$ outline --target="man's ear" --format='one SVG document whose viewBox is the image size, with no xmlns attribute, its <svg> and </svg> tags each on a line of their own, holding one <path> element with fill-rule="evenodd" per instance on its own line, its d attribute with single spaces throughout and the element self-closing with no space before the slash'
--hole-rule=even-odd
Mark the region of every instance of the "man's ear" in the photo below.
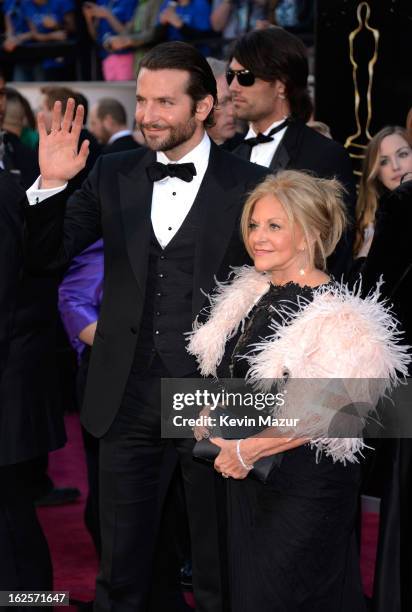
<svg viewBox="0 0 412 612">
<path fill-rule="evenodd" d="M 275 85 L 276 92 L 278 96 L 282 99 L 285 99 L 286 97 L 286 87 L 284 83 L 280 80 L 276 80 Z"/>
<path fill-rule="evenodd" d="M 204 98 L 197 102 L 196 107 L 196 115 L 199 120 L 203 122 L 207 117 L 213 108 L 214 104 L 214 100 L 212 95 L 208 95 Z"/>
</svg>

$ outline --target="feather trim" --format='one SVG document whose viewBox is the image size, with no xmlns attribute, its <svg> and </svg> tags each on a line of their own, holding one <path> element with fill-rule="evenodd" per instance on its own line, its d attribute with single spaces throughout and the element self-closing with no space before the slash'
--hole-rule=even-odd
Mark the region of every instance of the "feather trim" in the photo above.
<svg viewBox="0 0 412 612">
<path fill-rule="evenodd" d="M 232 281 L 221 283 L 217 282 L 217 286 L 213 295 L 209 296 L 211 315 L 205 324 L 199 324 L 196 319 L 193 330 L 189 335 L 188 352 L 196 357 L 202 376 L 216 375 L 216 369 L 223 357 L 227 341 L 233 337 L 257 301 L 268 291 L 270 282 L 269 277 L 265 274 L 258 273 L 252 266 L 244 266 L 233 270 L 235 277 Z"/>
<path fill-rule="evenodd" d="M 276 413 L 276 417 L 296 418 L 300 421 L 292 434 L 297 437 L 304 435 L 310 438 L 312 446 L 317 448 L 317 457 L 324 453 L 335 461 L 356 462 L 364 447 L 361 432 L 369 416 L 382 396 L 406 377 L 411 359 L 408 346 L 400 344 L 402 334 L 399 329 L 397 321 L 385 303 L 379 301 L 379 288 L 364 299 L 360 298 L 360 287 L 354 293 L 342 284 L 322 286 L 315 290 L 313 301 L 299 304 L 300 310 L 292 313 L 285 305 L 282 314 L 290 319 L 287 326 L 272 320 L 273 335 L 253 347 L 253 354 L 247 358 L 250 366 L 247 379 L 261 390 L 268 391 L 273 383 L 278 383 L 287 375 L 285 403 Z M 357 405 L 357 414 L 350 423 L 341 423 L 340 431 L 353 427 L 353 438 L 340 438 L 326 437 L 334 423 L 339 431 L 338 418 L 344 418 L 342 407 Z M 333 379 L 328 390 L 327 379 Z"/>
<path fill-rule="evenodd" d="M 402 335 L 397 321 L 386 302 L 380 300 L 380 285 L 364 299 L 360 295 L 360 287 L 353 291 L 343 284 L 328 284 L 315 289 L 313 301 L 298 298 L 299 311 L 291 310 L 285 301 L 276 311 L 280 322 L 273 320 L 271 327 L 273 334 L 252 347 L 251 353 L 245 356 L 250 366 L 247 377 L 248 381 L 261 391 L 268 391 L 273 384 L 281 385 L 287 392 L 285 404 L 277 409 L 275 417 L 298 418 L 300 423 L 293 433 L 295 437 L 301 433 L 310 438 L 312 446 L 316 448 L 318 458 L 323 452 L 335 461 L 356 462 L 365 445 L 361 437 L 341 438 L 328 437 L 331 425 L 344 406 L 357 404 L 358 414 L 354 420 L 360 429 L 382 395 L 406 378 L 411 357 L 409 347 L 400 343 Z M 245 267 L 235 270 L 235 277 L 231 283 L 218 284 L 217 292 L 210 298 L 211 316 L 204 325 L 196 325 L 190 336 L 188 351 L 197 357 L 202 375 L 216 375 L 216 368 L 223 356 L 226 343 L 237 331 L 254 305 L 269 290 L 268 277 L 256 272 L 253 267 Z M 324 382 L 331 379 L 331 387 Z M 359 436 L 357 429 L 352 435 Z"/>
</svg>

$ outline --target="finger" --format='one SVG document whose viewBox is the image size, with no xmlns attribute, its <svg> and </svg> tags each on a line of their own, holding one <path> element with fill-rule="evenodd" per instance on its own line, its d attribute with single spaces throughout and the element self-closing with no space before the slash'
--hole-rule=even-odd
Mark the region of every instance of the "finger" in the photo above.
<svg viewBox="0 0 412 612">
<path fill-rule="evenodd" d="M 212 443 L 222 448 L 225 442 L 225 441 L 223 438 L 219 437 L 211 437 L 210 440 Z"/>
<path fill-rule="evenodd" d="M 78 171 L 84 168 L 84 167 L 86 163 L 89 152 L 89 141 L 85 140 L 82 144 L 76 159 L 76 164 L 78 168 Z"/>
<path fill-rule="evenodd" d="M 221 467 L 218 461 L 216 460 L 215 459 L 214 465 L 214 469 L 219 473 L 221 473 Z"/>
<path fill-rule="evenodd" d="M 47 137 L 47 131 L 45 121 L 45 117 L 43 112 L 39 112 L 37 115 L 37 127 L 39 135 L 40 140 L 41 140 L 46 137 Z"/>
<path fill-rule="evenodd" d="M 90 141 L 87 139 L 82 142 L 78 155 L 78 157 L 86 162 L 87 158 L 89 154 L 89 149 Z"/>
<path fill-rule="evenodd" d="M 84 109 L 83 105 L 79 104 L 76 110 L 76 111 L 73 122 L 72 123 L 72 135 L 76 140 L 77 141 L 79 139 L 80 133 L 83 127 L 84 117 Z"/>
<path fill-rule="evenodd" d="M 68 132 L 70 131 L 72 124 L 75 105 L 75 101 L 73 98 L 69 98 L 66 105 L 66 109 L 64 115 L 62 123 L 62 129 Z"/>
<path fill-rule="evenodd" d="M 51 127 L 51 131 L 59 131 L 61 127 L 61 113 L 62 105 L 61 101 L 56 101 L 53 107 L 52 114 Z"/>
</svg>

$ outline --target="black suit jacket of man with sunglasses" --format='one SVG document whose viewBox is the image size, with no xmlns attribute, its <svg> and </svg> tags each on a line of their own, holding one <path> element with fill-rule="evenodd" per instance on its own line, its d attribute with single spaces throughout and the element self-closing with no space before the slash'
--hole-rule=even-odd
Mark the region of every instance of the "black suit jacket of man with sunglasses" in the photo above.
<svg viewBox="0 0 412 612">
<path fill-rule="evenodd" d="M 351 161 L 349 155 L 341 144 L 331 139 L 325 137 L 305 124 L 303 120 L 294 117 L 290 122 L 282 139 L 277 148 L 269 166 L 269 170 L 276 174 L 279 170 L 289 169 L 306 171 L 321 178 L 337 178 L 343 185 L 346 191 L 345 196 L 346 211 L 349 223 L 348 229 L 340 241 L 335 251 L 328 259 L 328 270 L 338 279 L 349 270 L 352 259 L 352 248 L 354 236 L 354 226 L 356 193 Z M 251 147 L 243 142 L 233 152 L 244 160 L 249 160 L 251 155 Z"/>
</svg>

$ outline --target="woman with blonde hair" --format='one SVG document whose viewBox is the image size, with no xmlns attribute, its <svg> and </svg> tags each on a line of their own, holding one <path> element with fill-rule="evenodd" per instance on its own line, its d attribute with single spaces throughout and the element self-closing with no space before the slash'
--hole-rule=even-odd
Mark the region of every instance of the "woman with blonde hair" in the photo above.
<svg viewBox="0 0 412 612">
<path fill-rule="evenodd" d="M 354 249 L 354 254 L 356 258 L 367 256 L 373 239 L 376 217 L 379 207 L 379 200 L 386 194 L 399 186 L 403 176 L 412 171 L 412 150 L 409 143 L 407 131 L 403 128 L 398 126 L 387 126 L 378 132 L 371 140 L 366 151 L 360 184 L 356 210 L 356 235 Z"/>
<path fill-rule="evenodd" d="M 231 600 L 233 612 L 364 612 L 364 605 L 354 535 L 354 526 L 358 500 L 363 442 L 359 428 L 355 434 L 336 426 L 336 416 L 344 414 L 348 405 L 361 401 L 373 408 L 378 396 L 397 382 L 399 375 L 406 374 L 409 358 L 405 347 L 398 344 L 397 323 L 374 294 L 365 299 L 331 280 L 325 270 L 325 260 L 333 251 L 346 224 L 341 185 L 335 180 L 319 179 L 298 171 L 284 171 L 266 178 L 251 194 L 244 207 L 241 222 L 243 241 L 255 265 L 238 268 L 231 282 L 220 285 L 213 296 L 208 320 L 193 331 L 187 350 L 197 358 L 202 376 L 225 376 L 243 380 L 255 390 L 281 392 L 281 400 L 274 405 L 268 401 L 265 411 L 271 418 L 270 423 L 257 432 L 234 439 L 223 439 L 212 432 L 211 441 L 216 451 L 214 469 L 227 479 Z M 211 435 L 205 427 L 196 427 L 195 439 Z M 217 370 L 224 357 L 229 357 L 229 372 Z M 227 342 L 238 334 L 236 348 Z"/>
</svg>

